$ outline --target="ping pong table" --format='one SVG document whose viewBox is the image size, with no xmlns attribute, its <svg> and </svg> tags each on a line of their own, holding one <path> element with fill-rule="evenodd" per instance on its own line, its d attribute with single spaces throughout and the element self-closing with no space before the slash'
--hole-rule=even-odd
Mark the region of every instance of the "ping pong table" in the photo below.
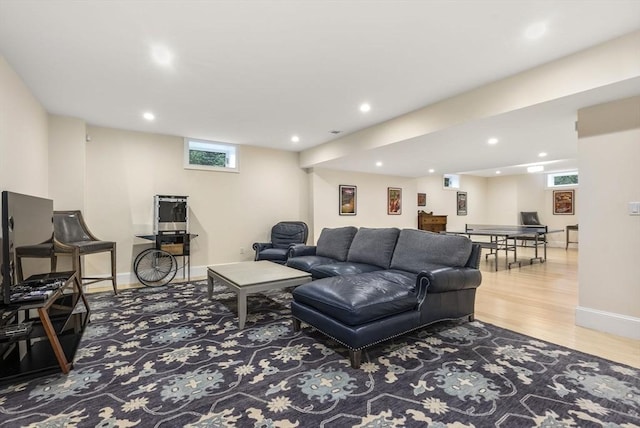
<svg viewBox="0 0 640 428">
<path fill-rule="evenodd" d="M 505 255 L 505 268 L 510 269 L 512 265 L 516 265 L 521 266 L 521 262 L 517 258 L 517 240 L 533 242 L 535 256 L 529 259 L 529 265 L 538 260 L 542 264 L 546 260 L 547 252 L 547 241 L 546 234 L 553 233 L 562 232 L 562 229 L 556 230 L 549 230 L 547 226 L 538 225 L 534 226 L 519 225 L 515 226 L 470 224 L 465 224 L 465 231 L 447 231 L 446 234 L 467 235 L 475 243 L 479 244 L 483 248 L 491 250 L 488 254 L 485 254 L 485 260 L 492 254 L 495 258 L 495 270 L 498 271 L 498 255 L 500 251 L 504 251 Z M 488 240 L 474 240 L 473 236 L 482 236 L 488 238 Z M 539 255 L 538 246 L 543 246 L 543 256 Z M 509 253 L 513 253 L 513 261 L 509 260 Z"/>
</svg>

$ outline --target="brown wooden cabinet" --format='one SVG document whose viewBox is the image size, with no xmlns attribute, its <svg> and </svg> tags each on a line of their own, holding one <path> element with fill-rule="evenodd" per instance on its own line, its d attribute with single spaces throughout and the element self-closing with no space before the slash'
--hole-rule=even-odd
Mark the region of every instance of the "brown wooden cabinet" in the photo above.
<svg viewBox="0 0 640 428">
<path fill-rule="evenodd" d="M 433 215 L 432 213 L 420 212 L 418 214 L 418 229 L 437 233 L 446 231 L 447 217 L 446 215 Z"/>
</svg>

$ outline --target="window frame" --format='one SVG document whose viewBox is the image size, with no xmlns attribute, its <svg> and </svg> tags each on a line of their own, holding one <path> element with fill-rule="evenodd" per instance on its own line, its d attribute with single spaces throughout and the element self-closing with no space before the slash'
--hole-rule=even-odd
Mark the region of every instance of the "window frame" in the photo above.
<svg viewBox="0 0 640 428">
<path fill-rule="evenodd" d="M 226 172 L 239 173 L 239 146 L 234 144 L 215 141 L 184 137 L 183 156 L 183 165 L 184 169 L 202 170 L 222 172 Z M 207 146 L 209 150 L 200 150 L 205 151 L 222 153 L 226 153 L 229 158 L 233 157 L 235 161 L 235 166 L 231 167 L 227 166 L 216 166 L 193 164 L 190 161 L 190 151 L 193 150 L 190 143 L 194 143 Z"/>
</svg>

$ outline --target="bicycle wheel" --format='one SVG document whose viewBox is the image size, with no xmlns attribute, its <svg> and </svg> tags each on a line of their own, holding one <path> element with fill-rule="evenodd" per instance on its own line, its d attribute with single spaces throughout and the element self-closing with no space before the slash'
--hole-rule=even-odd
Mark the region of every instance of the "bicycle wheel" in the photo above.
<svg viewBox="0 0 640 428">
<path fill-rule="evenodd" d="M 136 276 L 141 283 L 146 286 L 163 286 L 171 282 L 175 277 L 177 270 L 177 262 L 174 256 L 166 251 L 154 249 L 148 249 L 141 253 L 136 259 L 134 266 L 134 271 Z"/>
</svg>

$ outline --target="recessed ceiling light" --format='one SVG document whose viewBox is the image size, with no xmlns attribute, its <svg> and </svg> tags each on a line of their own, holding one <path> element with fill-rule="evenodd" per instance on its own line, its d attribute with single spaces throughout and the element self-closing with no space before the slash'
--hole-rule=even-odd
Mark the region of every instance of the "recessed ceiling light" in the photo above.
<svg viewBox="0 0 640 428">
<path fill-rule="evenodd" d="M 544 166 L 542 165 L 534 165 L 536 166 L 531 166 L 527 167 L 527 172 L 529 173 L 533 173 L 540 172 L 544 171 Z"/>
<path fill-rule="evenodd" d="M 380 161 L 377 161 L 375 165 L 378 167 L 380 167 L 384 164 Z"/>
<path fill-rule="evenodd" d="M 300 138 L 296 135 L 295 135 L 291 137 L 291 141 L 295 143 L 299 142 L 300 140 Z"/>
<path fill-rule="evenodd" d="M 367 103 L 362 103 L 359 108 L 361 112 L 369 112 L 371 110 L 371 106 Z"/>
<path fill-rule="evenodd" d="M 155 115 L 153 113 L 149 112 L 145 112 L 143 115 L 144 119 L 151 121 L 155 120 Z"/>
<path fill-rule="evenodd" d="M 433 169 L 429 169 L 428 171 L 429 173 L 433 173 L 436 171 Z"/>
<path fill-rule="evenodd" d="M 546 152 L 542 152 L 537 155 L 540 157 L 546 157 L 547 155 L 547 153 Z"/>
<path fill-rule="evenodd" d="M 494 173 L 498 174 L 501 174 L 501 171 L 499 170 Z"/>
<path fill-rule="evenodd" d="M 494 137 L 488 139 L 487 143 L 491 145 L 494 145 L 498 143 L 498 139 Z"/>
<path fill-rule="evenodd" d="M 171 64 L 173 60 L 173 55 L 170 50 L 166 47 L 161 45 L 156 45 L 151 48 L 151 55 L 154 61 L 158 64 L 163 66 L 167 66 Z"/>
<path fill-rule="evenodd" d="M 546 33 L 547 29 L 547 22 L 537 22 L 532 24 L 527 27 L 524 33 L 525 37 L 530 40 L 535 40 L 540 38 Z"/>
</svg>

